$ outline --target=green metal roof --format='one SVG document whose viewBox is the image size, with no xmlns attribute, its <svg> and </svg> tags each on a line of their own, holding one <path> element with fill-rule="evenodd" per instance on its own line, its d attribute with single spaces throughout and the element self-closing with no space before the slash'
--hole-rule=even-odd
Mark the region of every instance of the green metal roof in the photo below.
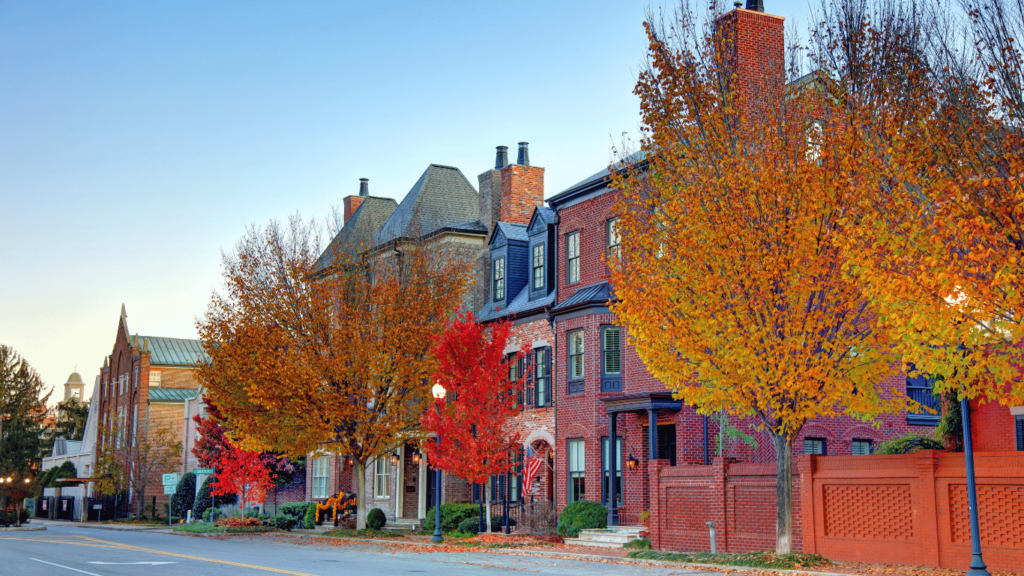
<svg viewBox="0 0 1024 576">
<path fill-rule="evenodd" d="M 164 388 L 154 387 L 149 389 L 149 400 L 152 402 L 182 402 L 196 398 L 198 394 L 198 390 L 194 389 Z"/>
<path fill-rule="evenodd" d="M 171 365 L 194 366 L 202 362 L 208 362 L 209 358 L 203 349 L 199 340 L 146 336 L 138 336 L 138 346 L 148 339 L 147 346 L 151 352 L 150 363 L 154 365 Z"/>
</svg>

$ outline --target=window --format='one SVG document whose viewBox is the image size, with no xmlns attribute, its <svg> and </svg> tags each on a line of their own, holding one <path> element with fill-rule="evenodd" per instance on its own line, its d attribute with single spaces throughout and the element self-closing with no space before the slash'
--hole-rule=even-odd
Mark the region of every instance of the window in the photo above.
<svg viewBox="0 0 1024 576">
<path fill-rule="evenodd" d="M 852 455 L 870 455 L 872 452 L 872 440 L 854 439 L 852 442 Z"/>
<path fill-rule="evenodd" d="M 608 257 L 609 262 L 610 261 L 619 259 L 620 247 L 620 235 L 618 229 L 618 218 L 613 218 L 606 221 L 606 241 Z"/>
<path fill-rule="evenodd" d="M 133 370 L 132 381 L 132 390 L 138 390 L 139 378 L 139 366 L 135 366 Z"/>
<path fill-rule="evenodd" d="M 329 456 L 324 455 L 314 459 L 313 464 L 313 476 L 311 492 L 312 499 L 324 499 L 328 498 L 328 485 L 329 463 Z"/>
<path fill-rule="evenodd" d="M 804 448 L 803 450 L 804 454 L 813 454 L 826 455 L 826 440 L 822 438 L 804 438 Z"/>
<path fill-rule="evenodd" d="M 511 361 L 516 355 L 511 355 L 508 357 L 509 361 L 509 381 L 514 382 L 519 380 L 525 372 L 527 357 L 522 357 L 515 361 Z M 524 392 L 522 383 L 517 387 L 516 398 L 516 402 L 515 406 L 519 406 L 523 404 L 524 400 Z"/>
<path fill-rule="evenodd" d="M 390 463 L 387 457 L 383 457 L 375 460 L 374 465 L 374 498 L 389 498 L 390 471 Z"/>
<path fill-rule="evenodd" d="M 1016 448 L 1017 451 L 1024 451 L 1024 415 L 1017 415 L 1015 418 L 1015 426 Z"/>
<path fill-rule="evenodd" d="M 550 348 L 541 348 L 534 351 L 535 404 L 538 408 L 550 405 L 551 400 L 550 395 Z"/>
<path fill-rule="evenodd" d="M 567 259 L 566 264 L 566 269 L 567 283 L 572 284 L 580 281 L 580 244 L 579 231 L 569 233 L 566 237 L 566 255 Z"/>
<path fill-rule="evenodd" d="M 532 273 L 533 283 L 532 290 L 542 290 L 545 286 L 544 252 L 544 244 L 538 244 L 533 247 Z"/>
<path fill-rule="evenodd" d="M 602 392 L 618 392 L 622 391 L 621 368 L 621 347 L 620 328 L 615 326 L 603 326 L 601 330 L 602 364 Z"/>
<path fill-rule="evenodd" d="M 907 413 L 907 425 L 937 426 L 941 417 L 941 403 L 939 398 L 933 394 L 934 377 L 926 374 L 916 373 L 913 377 L 907 376 L 906 381 L 906 393 L 909 398 L 925 407 L 930 408 L 933 412 L 929 412 L 923 408 Z M 915 369 L 913 364 L 908 364 L 907 371 L 912 373 Z"/>
<path fill-rule="evenodd" d="M 584 332 L 581 328 L 568 332 L 568 373 L 569 387 L 568 391 L 570 394 L 582 392 L 584 388 Z"/>
<path fill-rule="evenodd" d="M 493 300 L 497 302 L 505 299 L 505 275 L 504 258 L 499 258 L 494 261 L 492 274 L 493 278 L 492 287 L 493 285 Z"/>
<path fill-rule="evenodd" d="M 610 489 L 609 480 L 609 444 L 608 437 L 602 437 L 602 493 L 601 500 L 604 505 L 609 505 L 608 493 Z M 621 504 L 623 500 L 622 491 L 622 436 L 616 436 L 616 476 L 615 483 L 617 494 L 616 503 Z"/>
<path fill-rule="evenodd" d="M 584 443 L 584 439 L 567 439 L 568 455 L 568 502 L 571 503 L 585 499 L 585 464 Z"/>
<path fill-rule="evenodd" d="M 151 370 L 149 374 L 149 387 L 161 387 L 161 382 L 162 377 L 160 371 L 153 371 Z"/>
</svg>

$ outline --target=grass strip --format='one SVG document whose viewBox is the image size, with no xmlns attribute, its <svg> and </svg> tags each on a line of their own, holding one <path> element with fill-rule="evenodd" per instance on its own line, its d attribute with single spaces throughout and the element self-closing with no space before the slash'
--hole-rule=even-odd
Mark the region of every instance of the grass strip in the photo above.
<svg viewBox="0 0 1024 576">
<path fill-rule="evenodd" d="M 196 533 L 221 533 L 225 532 L 225 527 L 215 526 L 207 523 L 197 522 L 195 523 L 179 525 L 173 527 L 173 532 Z"/>
<path fill-rule="evenodd" d="M 803 554 L 797 553 L 778 555 L 770 551 L 712 554 L 707 552 L 687 553 L 680 553 L 649 550 L 636 550 L 630 552 L 626 557 L 635 559 L 667 561 L 671 562 L 720 565 L 759 568 L 801 569 L 821 567 L 831 565 L 830 561 L 823 557 L 815 554 Z"/>
</svg>

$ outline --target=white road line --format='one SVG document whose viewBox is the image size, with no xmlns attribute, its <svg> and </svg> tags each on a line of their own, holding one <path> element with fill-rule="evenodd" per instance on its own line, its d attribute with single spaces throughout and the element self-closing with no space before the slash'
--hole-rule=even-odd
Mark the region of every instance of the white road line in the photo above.
<svg viewBox="0 0 1024 576">
<path fill-rule="evenodd" d="M 41 560 L 33 558 L 31 560 L 42 563 L 63 568 L 84 574 L 92 576 L 100 576 L 100 575 L 93 573 L 61 565 Z"/>
</svg>

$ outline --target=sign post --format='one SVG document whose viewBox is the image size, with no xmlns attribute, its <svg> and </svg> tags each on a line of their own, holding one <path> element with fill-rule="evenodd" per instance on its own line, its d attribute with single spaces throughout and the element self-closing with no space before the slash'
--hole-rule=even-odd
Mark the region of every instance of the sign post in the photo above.
<svg viewBox="0 0 1024 576">
<path fill-rule="evenodd" d="M 197 475 L 201 474 L 206 475 L 212 475 L 216 471 L 212 468 L 198 468 L 193 471 Z M 215 498 L 213 495 L 211 489 L 211 525 L 213 522 L 214 514 L 213 510 L 214 506 Z M 197 491 L 199 484 L 197 481 Z"/>
<path fill-rule="evenodd" d="M 166 473 L 162 475 L 162 482 L 165 496 L 166 494 L 173 495 L 176 491 L 176 486 L 178 482 L 178 473 Z M 173 513 L 172 510 L 173 497 L 169 499 L 168 506 L 168 525 L 171 526 Z"/>
</svg>

